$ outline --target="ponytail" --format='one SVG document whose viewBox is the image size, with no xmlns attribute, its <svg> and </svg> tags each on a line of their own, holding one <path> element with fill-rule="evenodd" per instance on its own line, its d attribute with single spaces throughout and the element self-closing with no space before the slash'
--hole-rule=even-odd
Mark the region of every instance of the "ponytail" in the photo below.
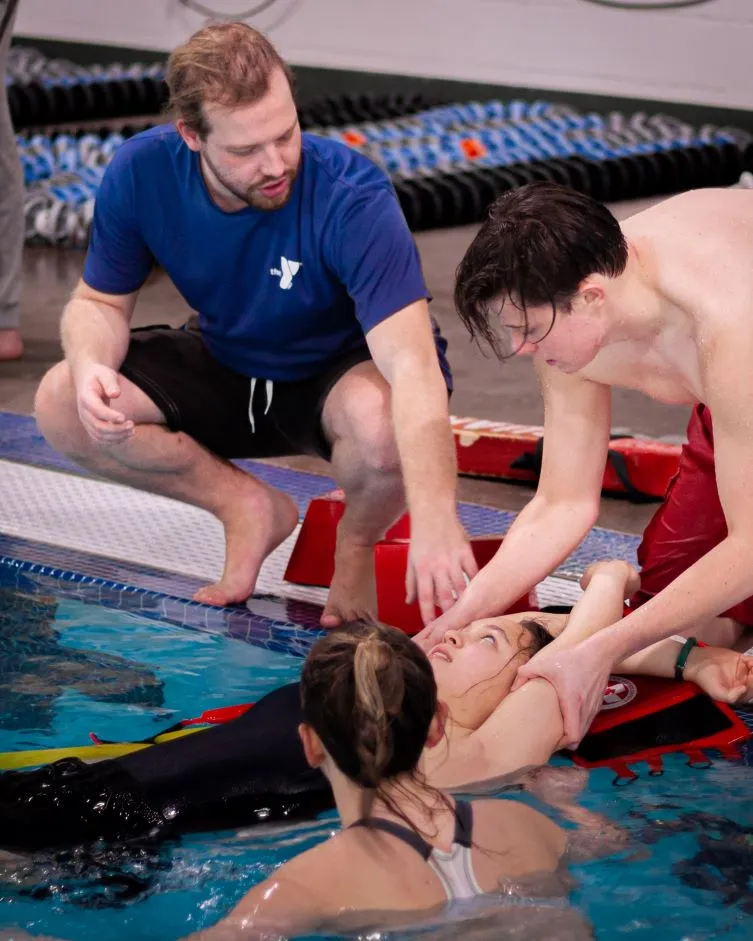
<svg viewBox="0 0 753 941">
<path fill-rule="evenodd" d="M 423 651 L 401 631 L 374 623 L 354 622 L 323 637 L 313 647 L 302 671 L 301 690 L 304 719 L 314 729 L 337 766 L 345 775 L 365 789 L 362 816 L 368 817 L 373 802 L 385 782 L 400 774 L 415 773 L 437 708 L 436 685 L 431 667 Z"/>
</svg>

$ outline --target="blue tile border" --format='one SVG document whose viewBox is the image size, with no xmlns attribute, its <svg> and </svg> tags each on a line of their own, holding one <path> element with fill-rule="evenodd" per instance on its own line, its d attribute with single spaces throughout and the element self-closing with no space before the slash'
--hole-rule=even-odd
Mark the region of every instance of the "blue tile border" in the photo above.
<svg viewBox="0 0 753 941">
<path fill-rule="evenodd" d="M 198 588 L 207 582 L 196 578 L 147 567 L 124 561 L 118 561 L 77 550 L 44 544 L 0 533 L 0 556 L 22 559 L 30 563 L 53 569 L 59 568 L 72 572 L 85 573 L 87 577 L 99 580 L 132 585 L 140 589 L 189 600 Z"/>
<path fill-rule="evenodd" d="M 72 463 L 49 447 L 39 432 L 34 418 L 6 412 L 0 412 L 0 458 L 52 469 L 84 473 Z"/>
<path fill-rule="evenodd" d="M 314 641 L 324 632 L 318 625 L 321 607 L 304 602 L 286 600 L 264 595 L 256 596 L 245 606 L 218 608 L 201 604 L 169 593 L 148 588 L 121 580 L 132 573 L 133 567 L 110 566 L 110 575 L 120 574 L 120 579 L 103 577 L 99 558 L 84 554 L 0 536 L 0 585 L 41 593 L 50 592 L 60 599 L 69 599 L 117 610 L 180 627 L 225 635 L 269 650 L 304 658 Z M 9 547 L 23 551 L 25 558 L 6 554 Z M 77 564 L 77 570 L 65 567 L 73 562 Z M 136 570 L 135 582 L 141 578 Z"/>
</svg>

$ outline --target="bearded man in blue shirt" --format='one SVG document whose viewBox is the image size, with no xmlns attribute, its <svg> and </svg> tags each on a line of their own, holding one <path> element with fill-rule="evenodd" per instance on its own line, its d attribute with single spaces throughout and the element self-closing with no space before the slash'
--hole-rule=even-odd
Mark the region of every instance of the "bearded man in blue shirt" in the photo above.
<svg viewBox="0 0 753 941">
<path fill-rule="evenodd" d="M 346 509 L 338 530 L 335 573 L 321 623 L 326 628 L 375 612 L 373 545 L 408 505 L 412 525 L 407 593 L 418 598 L 425 623 L 459 596 L 477 567 L 457 514 L 455 457 L 447 411 L 452 378 L 445 357 L 446 345 L 431 317 L 418 254 L 389 177 L 370 160 L 335 140 L 300 132 L 289 69 L 264 35 L 239 22 L 206 25 L 170 56 L 167 75 L 174 121 L 133 136 L 118 148 L 99 189 L 83 276 L 63 314 L 61 330 L 65 359 L 46 374 L 37 392 L 36 418 L 49 444 L 100 476 L 202 507 L 222 521 L 227 544 L 223 578 L 197 591 L 196 600 L 215 605 L 240 603 L 252 595 L 262 561 L 295 529 L 299 514 L 291 498 L 240 469 L 230 459 L 316 453 L 331 461 L 333 476 L 346 495 Z M 196 315 L 182 327 L 129 328 L 139 291 L 156 264 L 167 273 Z"/>
</svg>

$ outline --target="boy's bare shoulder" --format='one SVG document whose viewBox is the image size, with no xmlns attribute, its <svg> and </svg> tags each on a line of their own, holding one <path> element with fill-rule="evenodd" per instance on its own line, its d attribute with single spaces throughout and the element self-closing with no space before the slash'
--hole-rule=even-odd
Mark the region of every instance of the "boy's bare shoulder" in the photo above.
<svg viewBox="0 0 753 941">
<path fill-rule="evenodd" d="M 740 307 L 749 323 L 749 301 L 753 287 L 753 269 L 750 264 L 753 247 L 753 190 L 729 188 L 690 191 L 670 198 L 628 219 L 622 226 L 626 237 L 647 258 L 652 258 L 655 269 L 659 272 L 662 292 L 679 307 L 692 313 L 693 318 L 728 327 L 731 315 L 728 311 Z"/>
<path fill-rule="evenodd" d="M 753 190 L 740 188 L 708 188 L 687 191 L 664 199 L 626 218 L 622 224 L 627 233 L 631 229 L 641 230 L 675 220 L 689 220 L 695 218 L 703 218 L 707 223 L 728 218 L 732 221 L 742 215 L 753 223 Z"/>
</svg>

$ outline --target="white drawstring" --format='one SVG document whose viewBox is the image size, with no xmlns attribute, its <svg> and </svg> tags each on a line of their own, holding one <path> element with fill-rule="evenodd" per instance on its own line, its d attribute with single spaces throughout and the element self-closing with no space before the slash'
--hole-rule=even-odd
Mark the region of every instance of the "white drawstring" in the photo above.
<svg viewBox="0 0 753 941">
<path fill-rule="evenodd" d="M 250 381 L 250 392 L 248 412 L 252 433 L 255 433 L 255 419 L 253 411 L 253 405 L 254 395 L 257 379 L 253 376 Z M 274 384 L 272 380 L 267 379 L 265 383 L 265 392 L 266 406 L 263 414 L 266 415 L 271 407 L 273 398 Z"/>
</svg>

